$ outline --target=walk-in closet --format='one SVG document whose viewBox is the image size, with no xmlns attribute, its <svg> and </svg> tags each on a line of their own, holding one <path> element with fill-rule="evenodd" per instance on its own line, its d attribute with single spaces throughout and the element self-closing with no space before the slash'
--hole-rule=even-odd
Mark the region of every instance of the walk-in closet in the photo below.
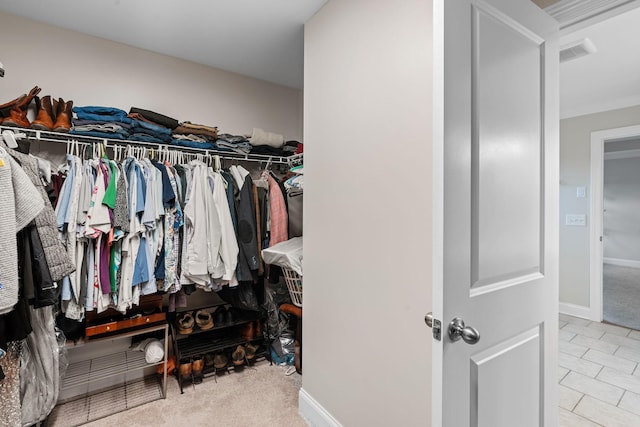
<svg viewBox="0 0 640 427">
<path fill-rule="evenodd" d="M 46 426 L 113 425 L 134 418 L 134 425 L 154 425 L 154 417 L 172 425 L 230 425 L 267 424 L 305 425 L 297 410 L 297 396 L 302 380 L 302 256 L 304 172 L 304 144 L 302 140 L 301 87 L 296 84 L 285 85 L 154 52 L 0 11 L 0 35 L 12 34 L 21 42 L 0 51 L 0 188 L 2 210 L 0 222 L 0 426 Z M 60 48 L 55 55 L 44 39 Z"/>
</svg>

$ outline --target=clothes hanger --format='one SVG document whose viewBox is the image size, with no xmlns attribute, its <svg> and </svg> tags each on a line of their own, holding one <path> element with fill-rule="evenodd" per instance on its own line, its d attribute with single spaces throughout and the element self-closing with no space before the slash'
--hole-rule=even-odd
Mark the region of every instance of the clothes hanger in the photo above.
<svg viewBox="0 0 640 427">
<path fill-rule="evenodd" d="M 2 132 L 2 138 L 8 148 L 14 149 L 18 148 L 17 139 L 19 139 L 24 136 L 26 135 L 24 134 L 13 134 L 15 133 L 9 130 L 6 130 Z"/>
</svg>

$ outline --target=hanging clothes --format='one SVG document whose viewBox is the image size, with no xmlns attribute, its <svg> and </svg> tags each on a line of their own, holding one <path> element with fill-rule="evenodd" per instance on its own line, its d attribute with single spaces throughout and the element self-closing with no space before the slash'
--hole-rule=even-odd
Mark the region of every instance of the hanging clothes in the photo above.
<svg viewBox="0 0 640 427">
<path fill-rule="evenodd" d="M 0 218 L 4 219 L 0 232 L 0 314 L 8 313 L 18 301 L 18 271 L 16 234 L 30 223 L 44 208 L 44 201 L 31 181 L 23 170 L 13 158 L 9 156 L 4 149 L 0 149 L 0 201 Z"/>
<path fill-rule="evenodd" d="M 184 215 L 185 231 L 184 236 L 185 246 L 182 267 L 182 274 L 186 282 L 194 283 L 202 287 L 208 287 L 213 267 L 211 261 L 211 252 L 219 250 L 221 237 L 220 224 L 217 211 L 210 212 L 211 206 L 208 202 L 210 192 L 207 174 L 207 165 L 197 160 L 190 163 L 192 171 L 192 180 L 189 189 L 188 201 L 185 205 Z M 207 240 L 201 237 L 207 235 Z"/>
<path fill-rule="evenodd" d="M 52 206 L 48 203 L 49 198 L 40 177 L 41 171 L 38 159 L 11 149 L 7 149 L 8 154 L 20 163 L 22 168 L 38 191 L 45 204 L 42 210 L 35 218 L 35 224 L 43 249 L 52 280 L 57 282 L 75 270 L 73 261 L 64 249 L 58 237 L 55 214 Z"/>
</svg>

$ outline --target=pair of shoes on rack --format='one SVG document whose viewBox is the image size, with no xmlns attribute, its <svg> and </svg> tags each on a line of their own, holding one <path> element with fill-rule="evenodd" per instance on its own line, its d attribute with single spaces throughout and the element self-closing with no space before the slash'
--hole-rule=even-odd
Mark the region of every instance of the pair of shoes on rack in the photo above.
<svg viewBox="0 0 640 427">
<path fill-rule="evenodd" d="M 241 335 L 245 340 L 249 341 L 257 337 L 263 337 L 264 331 L 264 324 L 262 320 L 258 320 L 248 323 L 243 326 L 241 331 Z"/>
<path fill-rule="evenodd" d="M 191 358 L 184 358 L 180 360 L 179 369 L 179 374 L 182 380 L 191 380 L 195 384 L 200 384 L 203 380 L 203 371 L 205 363 L 204 357 L 200 355 L 196 355 Z"/>
<path fill-rule="evenodd" d="M 176 326 L 179 334 L 187 335 L 192 333 L 195 325 L 196 325 L 202 330 L 207 330 L 213 328 L 214 325 L 211 313 L 205 310 L 199 310 L 195 312 L 195 318 L 193 312 L 183 312 L 178 314 L 176 318 Z"/>
<path fill-rule="evenodd" d="M 214 313 L 214 323 L 220 325 L 225 324 L 229 324 L 233 323 L 235 317 L 236 317 L 234 308 L 228 308 L 223 305 L 217 307 Z"/>
<path fill-rule="evenodd" d="M 41 99 L 36 96 L 35 98 L 37 113 L 36 119 L 32 122 L 30 127 L 33 129 L 62 132 L 69 132 L 71 125 L 71 121 L 73 101 L 69 101 L 65 102 L 62 98 L 55 99 L 48 95 Z"/>
</svg>

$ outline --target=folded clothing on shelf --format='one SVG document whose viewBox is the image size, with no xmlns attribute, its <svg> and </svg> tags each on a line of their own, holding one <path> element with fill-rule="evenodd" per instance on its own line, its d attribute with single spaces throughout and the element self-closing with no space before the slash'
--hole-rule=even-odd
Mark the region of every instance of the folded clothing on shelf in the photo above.
<svg viewBox="0 0 640 427">
<path fill-rule="evenodd" d="M 81 107 L 75 106 L 72 110 L 78 120 L 91 120 L 103 122 L 116 122 L 131 123 L 131 119 L 127 115 L 125 111 L 114 107 L 94 106 L 85 106 Z"/>
<path fill-rule="evenodd" d="M 204 125 L 196 124 L 186 121 L 185 122 L 181 122 L 179 126 L 173 129 L 173 134 L 191 134 L 210 137 L 209 139 L 211 139 L 215 141 L 218 137 L 218 128 Z"/>
<path fill-rule="evenodd" d="M 171 129 L 164 126 L 151 123 L 135 119 L 132 119 L 132 133 L 133 135 L 131 139 L 141 141 L 150 142 L 167 143 L 171 143 Z"/>
<path fill-rule="evenodd" d="M 256 146 L 270 146 L 276 148 L 281 148 L 284 144 L 284 139 L 283 135 L 278 134 L 270 132 L 266 132 L 259 128 L 254 128 L 250 141 L 251 145 Z"/>
<path fill-rule="evenodd" d="M 200 149 L 211 150 L 219 150 L 219 147 L 215 143 L 211 142 L 199 142 L 188 140 L 176 139 L 172 139 L 170 144 L 172 145 L 181 146 Z"/>
<path fill-rule="evenodd" d="M 133 118 L 140 120 L 140 117 L 137 116 L 138 115 L 147 120 L 159 125 L 166 127 L 170 129 L 174 129 L 179 126 L 179 122 L 175 119 L 159 113 L 152 111 L 135 107 L 131 107 L 129 113 L 136 116 L 132 117 Z"/>
</svg>

